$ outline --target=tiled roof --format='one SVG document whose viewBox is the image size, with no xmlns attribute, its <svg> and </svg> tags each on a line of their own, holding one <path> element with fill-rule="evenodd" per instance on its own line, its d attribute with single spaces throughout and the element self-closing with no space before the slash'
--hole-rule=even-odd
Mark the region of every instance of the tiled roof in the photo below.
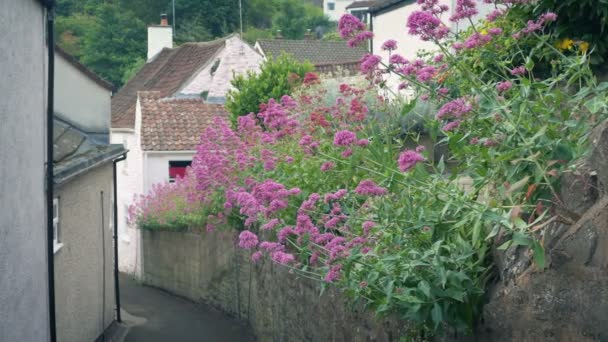
<svg viewBox="0 0 608 342">
<path fill-rule="evenodd" d="M 298 40 L 275 39 L 273 40 L 258 40 L 259 45 L 266 56 L 271 55 L 275 57 L 280 55 L 283 52 L 290 54 L 298 61 L 310 61 L 313 65 L 336 64 L 341 64 L 360 61 L 366 51 L 365 47 L 354 48 L 350 48 L 345 41 Z"/>
<path fill-rule="evenodd" d="M 112 128 L 134 128 L 135 116 L 135 108 L 138 91 L 158 91 L 162 97 L 170 96 L 177 92 L 184 83 L 194 76 L 196 72 L 207 64 L 225 45 L 225 38 L 216 41 L 201 43 L 186 43 L 176 48 L 170 49 L 164 49 L 151 60 L 147 62 L 135 76 L 115 94 L 112 100 Z"/>
<path fill-rule="evenodd" d="M 381 1 L 377 0 L 374 0 L 376 1 L 356 1 L 347 6 L 346 9 L 357 8 L 367 8 L 375 5 Z"/>
<path fill-rule="evenodd" d="M 160 91 L 139 92 L 139 98 L 141 106 L 142 124 L 141 131 L 142 149 L 146 151 L 178 151 L 195 150 L 200 140 L 201 135 L 217 116 L 228 117 L 223 105 L 205 103 L 202 98 L 163 98 Z"/>
</svg>

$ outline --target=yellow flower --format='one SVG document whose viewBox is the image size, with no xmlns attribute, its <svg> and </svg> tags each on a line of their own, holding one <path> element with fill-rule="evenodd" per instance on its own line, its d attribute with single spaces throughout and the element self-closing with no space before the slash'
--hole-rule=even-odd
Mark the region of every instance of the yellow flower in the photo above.
<svg viewBox="0 0 608 342">
<path fill-rule="evenodd" d="M 578 44 L 578 46 L 580 50 L 583 54 L 586 54 L 589 48 L 589 43 L 584 41 L 579 41 Z"/>
<path fill-rule="evenodd" d="M 488 31 L 486 29 L 482 29 L 480 32 L 481 34 L 486 35 L 488 34 Z"/>
<path fill-rule="evenodd" d="M 573 40 L 569 38 L 566 38 L 561 41 L 557 42 L 557 44 L 556 46 L 562 51 L 571 49 L 574 43 L 574 41 Z"/>
</svg>

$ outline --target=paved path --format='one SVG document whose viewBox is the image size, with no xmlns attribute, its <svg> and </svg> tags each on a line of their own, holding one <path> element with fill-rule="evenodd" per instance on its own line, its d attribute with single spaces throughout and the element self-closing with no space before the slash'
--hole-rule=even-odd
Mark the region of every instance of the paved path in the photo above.
<svg viewBox="0 0 608 342">
<path fill-rule="evenodd" d="M 256 341 L 249 329 L 241 323 L 213 309 L 172 295 L 161 290 L 140 285 L 127 276 L 121 274 L 120 279 L 121 303 L 123 309 L 128 313 L 123 320 L 139 321 L 136 326 L 131 327 L 124 341 L 129 342 L 195 342 L 241 342 Z"/>
</svg>

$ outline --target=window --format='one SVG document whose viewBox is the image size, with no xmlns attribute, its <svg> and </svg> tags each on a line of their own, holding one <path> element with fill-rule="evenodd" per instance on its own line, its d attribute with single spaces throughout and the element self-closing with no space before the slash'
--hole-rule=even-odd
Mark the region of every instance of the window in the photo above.
<svg viewBox="0 0 608 342">
<path fill-rule="evenodd" d="M 330 2 L 326 5 L 328 5 L 328 10 L 332 11 L 335 10 L 335 3 Z"/>
<path fill-rule="evenodd" d="M 356 17 L 361 21 L 365 23 L 367 23 L 367 10 L 355 10 L 351 11 L 351 14 Z"/>
<path fill-rule="evenodd" d="M 54 253 L 56 253 L 63 245 L 60 241 L 61 233 L 60 235 L 59 214 L 59 200 L 60 199 L 56 198 L 53 201 L 53 239 Z"/>
<path fill-rule="evenodd" d="M 187 168 L 191 166 L 191 161 L 169 161 L 169 182 L 174 183 L 177 178 L 181 178 L 185 176 L 186 170 Z"/>
</svg>

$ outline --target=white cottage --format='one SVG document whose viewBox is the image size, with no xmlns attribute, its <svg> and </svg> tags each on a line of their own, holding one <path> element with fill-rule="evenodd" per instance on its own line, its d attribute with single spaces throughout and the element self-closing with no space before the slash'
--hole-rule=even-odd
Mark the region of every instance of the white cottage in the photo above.
<svg viewBox="0 0 608 342">
<path fill-rule="evenodd" d="M 139 231 L 127 225 L 128 207 L 133 201 L 134 196 L 148 192 L 153 184 L 171 181 L 173 177 L 180 174 L 191 161 L 197 144 L 209 117 L 226 114 L 223 108 L 227 93 L 232 87 L 230 83 L 234 74 L 242 74 L 250 70 L 257 71 L 264 58 L 236 34 L 210 42 L 186 43 L 174 48 L 171 38 L 172 30 L 165 18 L 161 18 L 161 24 L 148 27 L 148 61 L 142 68 L 112 99 L 112 119 L 111 142 L 123 144 L 130 151 L 127 160 L 119 165 L 118 178 L 119 193 L 118 214 L 120 271 L 139 274 L 140 256 Z"/>
</svg>

